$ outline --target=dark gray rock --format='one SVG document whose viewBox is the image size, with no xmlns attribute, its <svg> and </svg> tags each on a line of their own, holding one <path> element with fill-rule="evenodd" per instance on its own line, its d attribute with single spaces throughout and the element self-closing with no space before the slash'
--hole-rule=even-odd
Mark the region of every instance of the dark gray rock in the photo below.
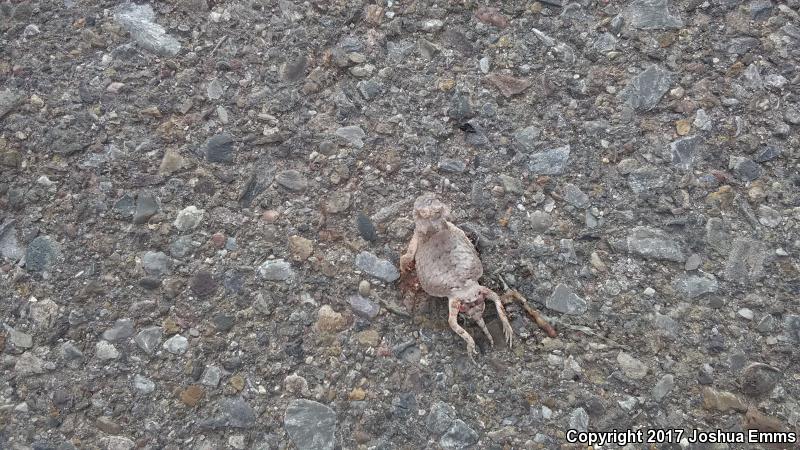
<svg viewBox="0 0 800 450">
<path fill-rule="evenodd" d="M 457 416 L 455 409 L 451 405 L 437 400 L 431 407 L 430 411 L 425 420 L 426 427 L 432 434 L 438 438 L 448 431 L 452 426 Z"/>
<path fill-rule="evenodd" d="M 440 171 L 444 172 L 455 173 L 461 173 L 465 171 L 467 166 L 463 160 L 445 158 L 440 161 L 438 165 Z"/>
<path fill-rule="evenodd" d="M 769 145 L 760 150 L 755 158 L 755 162 L 761 163 L 775 160 L 781 156 L 783 152 L 781 148 L 774 146 Z"/>
<path fill-rule="evenodd" d="M 731 54 L 743 55 L 758 47 L 760 42 L 757 38 L 749 37 L 735 37 L 724 41 L 724 47 L 727 52 Z"/>
<path fill-rule="evenodd" d="M 662 169 L 652 166 L 646 166 L 635 169 L 628 175 L 628 184 L 632 191 L 637 194 L 657 192 L 668 185 L 670 178 L 669 174 Z"/>
<path fill-rule="evenodd" d="M 154 215 L 159 212 L 159 207 L 158 202 L 155 196 L 149 193 L 142 192 L 137 195 L 136 205 L 133 217 L 133 224 L 144 224 Z"/>
<path fill-rule="evenodd" d="M 666 374 L 657 382 L 652 391 L 652 396 L 657 402 L 661 402 L 671 391 L 675 387 L 674 376 L 671 374 Z"/>
<path fill-rule="evenodd" d="M 385 282 L 392 282 L 398 279 L 400 275 L 396 267 L 389 261 L 380 258 L 369 252 L 363 251 L 356 256 L 355 264 L 358 269 Z"/>
<path fill-rule="evenodd" d="M 444 449 L 463 449 L 475 445 L 478 441 L 479 437 L 478 433 L 468 426 L 466 423 L 459 419 L 455 419 L 452 425 L 448 430 L 441 438 L 439 442 L 440 446 Z"/>
<path fill-rule="evenodd" d="M 39 272 L 48 271 L 53 268 L 60 258 L 60 246 L 48 236 L 38 236 L 31 241 L 28 246 L 26 252 L 26 261 L 25 266 L 28 271 L 35 272 Z"/>
<path fill-rule="evenodd" d="M 587 208 L 590 204 L 590 197 L 580 190 L 580 188 L 573 184 L 569 183 L 564 186 L 563 195 L 566 202 L 571 205 L 578 208 Z"/>
<path fill-rule="evenodd" d="M 531 172 L 542 175 L 557 175 L 562 173 L 567 166 L 570 153 L 570 145 L 566 145 L 558 148 L 548 150 L 530 155 L 528 167 Z"/>
<path fill-rule="evenodd" d="M 654 65 L 652 65 L 629 81 L 628 85 L 619 93 L 620 97 L 627 105 L 636 110 L 643 111 L 649 111 L 656 107 L 663 96 L 672 84 L 673 73 Z"/>
<path fill-rule="evenodd" d="M 113 210 L 118 213 L 124 217 L 129 217 L 134 214 L 135 210 L 135 202 L 134 197 L 126 193 L 119 199 L 114 203 Z"/>
<path fill-rule="evenodd" d="M 362 213 L 359 213 L 356 218 L 357 229 L 361 237 L 365 240 L 371 242 L 375 242 L 378 238 L 377 231 L 374 224 L 372 222 L 369 217 Z"/>
<path fill-rule="evenodd" d="M 112 342 L 120 341 L 134 335 L 134 325 L 132 319 L 118 319 L 111 328 L 107 329 L 102 335 L 103 339 Z"/>
<path fill-rule="evenodd" d="M 168 256 L 162 252 L 147 251 L 142 257 L 142 266 L 145 272 L 146 273 L 151 276 L 160 277 L 169 273 L 172 262 Z"/>
<path fill-rule="evenodd" d="M 198 425 L 202 428 L 211 429 L 236 428 L 251 428 L 255 425 L 256 419 L 256 414 L 252 407 L 241 397 L 236 397 L 232 398 L 223 398 L 215 409 L 216 413 L 211 418 L 200 421 Z"/>
<path fill-rule="evenodd" d="M 797 343 L 800 343 L 800 315 L 787 314 L 784 320 L 785 323 L 784 328 L 787 335 L 788 335 L 789 339 Z"/>
<path fill-rule="evenodd" d="M 767 395 L 772 391 L 783 376 L 782 372 L 776 368 L 762 363 L 752 363 L 743 370 L 741 380 L 741 390 L 744 394 L 754 397 Z"/>
<path fill-rule="evenodd" d="M 408 392 L 404 393 L 400 393 L 392 399 L 391 406 L 392 414 L 397 417 L 406 418 L 413 415 L 417 410 L 417 403 L 415 394 L 412 392 Z"/>
<path fill-rule="evenodd" d="M 628 22 L 635 28 L 648 30 L 659 29 L 675 29 L 683 27 L 683 21 L 678 17 L 671 14 L 669 10 L 669 0 L 636 0 L 630 4 L 623 14 Z"/>
<path fill-rule="evenodd" d="M 380 308 L 377 304 L 357 294 L 355 295 L 351 295 L 348 299 L 351 308 L 356 316 L 366 320 L 372 320 L 379 314 Z"/>
<path fill-rule="evenodd" d="M 305 190 L 308 186 L 308 181 L 299 171 L 292 169 L 279 172 L 275 175 L 275 182 L 290 191 L 295 192 L 300 192 Z"/>
<path fill-rule="evenodd" d="M 447 113 L 449 117 L 459 122 L 464 122 L 475 116 L 474 110 L 468 94 L 456 92 L 451 98 L 449 107 Z"/>
<path fill-rule="evenodd" d="M 171 255 L 176 258 L 182 258 L 190 254 L 193 250 L 196 244 L 192 239 L 191 236 L 181 236 L 176 239 L 170 244 L 169 249 Z"/>
<path fill-rule="evenodd" d="M 691 170 L 698 156 L 703 139 L 699 136 L 689 136 L 675 141 L 670 144 L 671 155 L 672 159 L 672 164 L 683 170 Z"/>
<path fill-rule="evenodd" d="M 164 56 L 176 56 L 181 48 L 180 42 L 172 36 L 166 33 L 165 29 L 155 21 L 155 15 L 151 6 L 146 4 L 142 5 L 138 5 L 133 3 L 126 3 L 117 8 L 114 14 L 114 18 L 124 29 L 130 33 L 132 39 L 141 47 L 156 54 Z"/>
<path fill-rule="evenodd" d="M 17 92 L 7 88 L 8 89 L 0 90 L 0 119 L 1 119 L 12 111 L 18 107 L 24 102 L 25 96 Z"/>
<path fill-rule="evenodd" d="M 329 407 L 315 401 L 299 399 L 291 402 L 285 411 L 284 420 L 284 428 L 298 450 L 333 450 L 336 444 L 335 436 L 337 421 L 336 413 Z"/>
<path fill-rule="evenodd" d="M 690 299 L 696 298 L 706 294 L 716 292 L 718 288 L 718 282 L 710 276 L 702 276 L 683 274 L 679 274 L 673 281 L 672 285 L 674 290 L 682 295 Z"/>
<path fill-rule="evenodd" d="M 575 409 L 571 412 L 569 417 L 568 428 L 576 430 L 580 432 L 584 432 L 588 430 L 589 422 L 589 416 L 585 409 L 581 407 Z"/>
<path fill-rule="evenodd" d="M 229 163 L 233 161 L 234 157 L 234 139 L 229 135 L 224 133 L 213 136 L 206 141 L 206 157 L 209 162 L 224 163 Z"/>
<path fill-rule="evenodd" d="M 24 349 L 33 348 L 33 337 L 29 334 L 15 329 L 5 324 L 3 326 L 7 334 L 7 343 L 10 347 L 11 350 L 18 351 Z"/>
<path fill-rule="evenodd" d="M 366 134 L 360 126 L 348 126 L 339 128 L 334 133 L 352 146 L 356 148 L 362 148 L 364 145 L 363 139 L 365 138 Z"/>
<path fill-rule="evenodd" d="M 749 158 L 737 157 L 731 157 L 730 160 L 729 166 L 733 171 L 735 176 L 739 179 L 746 182 L 752 181 L 760 177 L 762 173 L 761 167 L 755 162 Z"/>
<path fill-rule="evenodd" d="M 159 344 L 163 334 L 163 328 L 159 326 L 153 326 L 144 329 L 139 332 L 134 339 L 135 343 L 144 351 L 149 354 L 153 354 Z"/>
<path fill-rule="evenodd" d="M 513 136 L 513 144 L 517 150 L 525 153 L 529 153 L 534 150 L 537 141 L 542 131 L 537 126 L 529 126 L 515 132 Z"/>
<path fill-rule="evenodd" d="M 759 241 L 745 238 L 739 238 L 734 240 L 724 271 L 725 279 L 731 282 L 739 284 L 748 284 L 762 278 L 764 274 L 764 266 L 767 250 L 765 244 Z"/>
<path fill-rule="evenodd" d="M 551 295 L 546 301 L 547 308 L 564 314 L 577 315 L 585 313 L 588 308 L 587 302 L 571 291 L 569 287 L 563 284 L 558 284 Z"/>
<path fill-rule="evenodd" d="M 683 263 L 686 257 L 680 243 L 662 230 L 640 226 L 632 229 L 626 240 L 628 251 L 636 255 L 649 259 L 654 259 L 678 262 Z"/>
<path fill-rule="evenodd" d="M 758 21 L 767 20 L 772 13 L 773 7 L 771 0 L 754 0 L 749 5 L 749 10 L 751 19 Z"/>
</svg>

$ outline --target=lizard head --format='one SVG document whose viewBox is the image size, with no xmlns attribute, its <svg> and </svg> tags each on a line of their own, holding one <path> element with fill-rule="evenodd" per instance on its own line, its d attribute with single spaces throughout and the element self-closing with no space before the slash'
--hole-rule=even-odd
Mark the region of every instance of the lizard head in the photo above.
<svg viewBox="0 0 800 450">
<path fill-rule="evenodd" d="M 446 222 L 449 217 L 449 208 L 437 199 L 434 194 L 429 193 L 419 196 L 415 201 L 414 208 L 415 229 L 424 235 L 434 234 L 442 230 L 446 227 Z"/>
</svg>

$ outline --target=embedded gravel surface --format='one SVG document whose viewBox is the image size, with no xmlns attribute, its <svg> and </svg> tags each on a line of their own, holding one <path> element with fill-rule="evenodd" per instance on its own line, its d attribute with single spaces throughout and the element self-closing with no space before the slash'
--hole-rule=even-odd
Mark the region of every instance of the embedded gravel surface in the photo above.
<svg viewBox="0 0 800 450">
<path fill-rule="evenodd" d="M 482 2 L 471 0 L 172 0 L 132 3 L 104 0 L 0 0 L 0 449 L 192 449 L 587 448 L 566 442 L 567 430 L 591 431 L 669 429 L 688 432 L 657 449 L 794 448 L 796 444 L 690 444 L 691 431 L 800 431 L 800 34 L 800 0 L 561 0 Z M 448 328 L 446 301 L 433 297 L 410 303 L 399 288 L 397 264 L 413 230 L 411 203 L 424 192 L 433 192 L 452 209 L 453 221 L 475 241 L 484 266 L 482 284 L 502 292 L 501 278 L 535 304 L 558 330 L 558 338 L 547 338 L 517 305 L 507 307 L 516 334 L 514 350 L 504 349 L 500 323 L 489 307 L 485 317 L 498 345 L 493 349 L 474 323 L 464 323 L 481 350 L 473 365 L 460 338 Z"/>
</svg>

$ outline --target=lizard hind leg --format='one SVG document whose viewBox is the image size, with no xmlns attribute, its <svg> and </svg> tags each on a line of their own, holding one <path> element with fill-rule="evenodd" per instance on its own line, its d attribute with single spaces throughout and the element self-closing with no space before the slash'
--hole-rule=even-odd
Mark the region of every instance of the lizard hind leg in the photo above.
<svg viewBox="0 0 800 450">
<path fill-rule="evenodd" d="M 474 364 L 476 362 L 474 356 L 477 355 L 477 351 L 475 342 L 471 335 L 463 328 L 459 325 L 457 320 L 459 311 L 461 306 L 461 301 L 453 297 L 448 298 L 449 304 L 448 322 L 451 329 L 457 334 L 466 342 L 468 355 Z"/>
</svg>

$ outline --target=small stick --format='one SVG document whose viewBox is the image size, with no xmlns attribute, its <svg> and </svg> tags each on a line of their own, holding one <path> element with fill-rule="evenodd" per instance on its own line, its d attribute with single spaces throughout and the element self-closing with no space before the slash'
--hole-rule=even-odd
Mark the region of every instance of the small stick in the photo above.
<svg viewBox="0 0 800 450">
<path fill-rule="evenodd" d="M 509 288 L 503 278 L 500 275 L 499 278 L 506 292 L 502 297 L 503 303 L 506 303 L 506 300 L 517 300 L 530 317 L 533 319 L 539 328 L 546 332 L 549 337 L 554 338 L 557 336 L 557 332 L 542 316 L 539 311 L 530 306 L 526 298 L 517 291 Z"/>
</svg>

